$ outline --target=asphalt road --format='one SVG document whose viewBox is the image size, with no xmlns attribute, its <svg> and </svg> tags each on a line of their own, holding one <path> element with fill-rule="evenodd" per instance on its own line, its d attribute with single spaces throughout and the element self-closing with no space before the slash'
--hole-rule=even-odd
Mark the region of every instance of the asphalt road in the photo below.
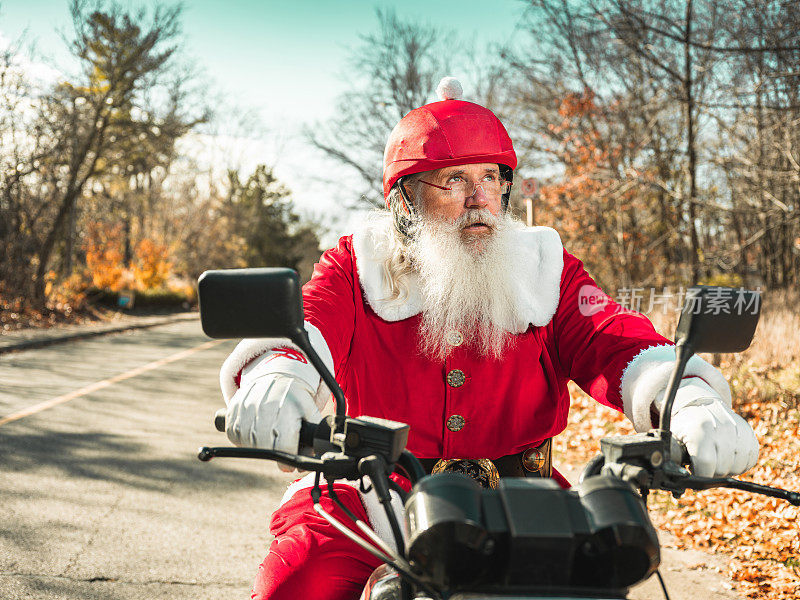
<svg viewBox="0 0 800 600">
<path fill-rule="evenodd" d="M 0 599 L 219 599 L 248 598 L 253 576 L 269 544 L 266 520 L 293 476 L 279 473 L 271 463 L 238 459 L 217 459 L 203 464 L 195 458 L 200 445 L 227 445 L 226 437 L 213 429 L 212 415 L 222 404 L 218 386 L 218 368 L 234 343 L 208 342 L 196 322 L 183 322 L 151 329 L 111 335 L 0 356 Z M 662 568 L 673 600 L 692 596 L 722 600 L 738 597 L 725 589 L 725 582 L 715 571 L 722 561 L 705 554 L 667 551 Z M 640 600 L 664 597 L 653 579 L 632 591 L 631 597 Z"/>
<path fill-rule="evenodd" d="M 253 576 L 268 547 L 267 519 L 292 477 L 279 473 L 271 463 L 234 459 L 217 459 L 203 464 L 195 458 L 200 445 L 227 445 L 227 439 L 212 427 L 213 412 L 222 405 L 218 384 L 218 368 L 234 343 L 220 342 L 143 372 L 140 368 L 209 342 L 195 321 L 86 340 L 0 356 L 0 418 L 137 369 L 138 374 L 0 426 L 0 599 L 115 599 L 168 598 L 217 599 L 248 598 Z"/>
</svg>

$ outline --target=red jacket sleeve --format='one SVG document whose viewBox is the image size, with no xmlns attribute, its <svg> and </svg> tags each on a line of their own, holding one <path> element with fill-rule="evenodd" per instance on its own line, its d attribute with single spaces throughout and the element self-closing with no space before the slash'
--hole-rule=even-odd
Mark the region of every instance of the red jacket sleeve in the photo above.
<svg viewBox="0 0 800 600">
<path fill-rule="evenodd" d="M 330 349 L 336 372 L 340 371 L 350 352 L 355 322 L 355 302 L 356 294 L 362 294 L 355 278 L 350 236 L 341 238 L 338 246 L 324 252 L 319 261 L 315 266 L 311 280 L 303 286 L 303 300 L 305 319 L 319 329 Z"/>
<path fill-rule="evenodd" d="M 554 333 L 558 360 L 564 373 L 597 401 L 621 411 L 623 407 L 620 391 L 622 374 L 628 364 L 641 350 L 654 346 L 672 343 L 657 333 L 649 319 L 640 313 L 625 309 L 601 290 L 585 270 L 581 261 L 565 251 L 559 304 L 553 319 Z"/>
</svg>

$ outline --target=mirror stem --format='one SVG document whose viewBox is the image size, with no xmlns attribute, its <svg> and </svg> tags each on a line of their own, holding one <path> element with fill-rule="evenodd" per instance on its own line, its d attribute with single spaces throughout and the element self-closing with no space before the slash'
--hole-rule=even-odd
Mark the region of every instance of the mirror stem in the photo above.
<svg viewBox="0 0 800 600">
<path fill-rule="evenodd" d="M 343 392 L 333 376 L 324 363 L 311 344 L 307 331 L 302 326 L 294 331 L 290 338 L 307 356 L 318 373 L 333 395 L 335 400 L 336 410 L 335 427 L 331 434 L 340 433 L 344 433 L 344 425 L 346 414 L 346 404 Z"/>
<path fill-rule="evenodd" d="M 671 439 L 671 430 L 670 432 L 672 407 L 685 370 L 686 365 L 689 359 L 693 354 L 692 346 L 686 338 L 682 338 L 675 344 L 676 360 L 667 388 L 660 414 L 660 430 L 661 438 L 664 442 L 663 452 L 666 460 L 670 460 Z"/>
</svg>

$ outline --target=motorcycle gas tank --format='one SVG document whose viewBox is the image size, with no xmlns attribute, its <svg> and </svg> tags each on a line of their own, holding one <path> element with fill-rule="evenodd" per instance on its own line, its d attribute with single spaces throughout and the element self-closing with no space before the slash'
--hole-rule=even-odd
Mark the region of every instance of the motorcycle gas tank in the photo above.
<svg viewBox="0 0 800 600">
<path fill-rule="evenodd" d="M 403 600 L 401 588 L 401 580 L 397 572 L 387 565 L 381 565 L 373 571 L 361 595 L 359 600 Z M 457 593 L 450 596 L 450 600 L 576 600 L 624 600 L 625 596 L 610 596 L 604 597 L 594 596 L 590 597 L 582 596 L 537 596 L 513 594 L 509 595 L 474 593 Z M 417 596 L 415 600 L 425 600 L 426 596 Z"/>
</svg>

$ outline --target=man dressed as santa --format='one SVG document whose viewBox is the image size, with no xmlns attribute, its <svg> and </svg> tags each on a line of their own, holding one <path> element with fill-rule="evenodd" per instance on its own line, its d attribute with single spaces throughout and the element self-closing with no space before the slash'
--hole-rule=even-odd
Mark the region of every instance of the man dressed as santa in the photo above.
<svg viewBox="0 0 800 600">
<path fill-rule="evenodd" d="M 385 149 L 383 183 L 388 210 L 323 254 L 302 294 L 307 328 L 313 345 L 343 388 L 349 416 L 371 415 L 410 424 L 408 447 L 430 472 L 459 468 L 484 474 L 487 482 L 503 476 L 552 477 L 566 487 L 570 484 L 550 465 L 550 439 L 565 429 L 570 402 L 566 382 L 572 380 L 599 402 L 624 412 L 639 432 L 649 430 L 660 406 L 675 357 L 671 342 L 658 334 L 644 315 L 624 310 L 599 290 L 578 259 L 563 249 L 558 232 L 548 227 L 525 227 L 506 212 L 516 157 L 507 129 L 489 109 L 461 100 L 461 85 L 446 77 L 437 91 L 441 100 L 410 111 L 393 129 Z M 285 340 L 244 339 L 223 365 L 220 381 L 227 404 L 227 435 L 236 444 L 297 453 L 300 419 L 318 423 L 330 395 L 309 362 Z M 306 477 L 292 485 L 270 523 L 275 538 L 257 576 L 253 598 L 356 599 L 379 561 L 339 534 L 313 510 Z M 672 413 L 672 432 L 686 444 L 695 474 L 721 476 L 741 473 L 754 465 L 759 448 L 751 427 L 731 409 L 731 390 L 721 373 L 697 356 L 689 361 Z M 389 528 L 374 499 L 344 482 L 334 486 L 343 504 L 382 533 Z M 322 506 L 336 515 L 339 510 L 323 495 Z"/>
</svg>

